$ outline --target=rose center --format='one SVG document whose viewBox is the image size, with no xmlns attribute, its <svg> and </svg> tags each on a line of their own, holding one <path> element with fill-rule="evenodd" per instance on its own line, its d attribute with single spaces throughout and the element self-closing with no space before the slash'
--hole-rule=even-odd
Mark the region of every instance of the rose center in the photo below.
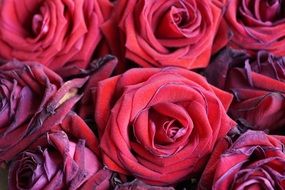
<svg viewBox="0 0 285 190">
<path fill-rule="evenodd" d="M 38 36 L 40 34 L 46 34 L 48 32 L 49 28 L 48 26 L 47 19 L 45 19 L 42 15 L 38 14 L 37 14 L 35 15 L 34 16 L 32 22 L 32 28 L 35 35 Z"/>
<path fill-rule="evenodd" d="M 178 11 L 172 14 L 173 21 L 175 22 L 178 27 L 183 27 L 188 21 L 188 15 L 187 11 L 183 10 L 178 10 Z"/>
<path fill-rule="evenodd" d="M 259 8 L 260 16 L 262 21 L 274 21 L 282 17 L 282 6 L 280 1 L 278 0 L 270 0 L 264 1 L 264 0 L 260 2 Z"/>
<path fill-rule="evenodd" d="M 32 181 L 33 171 L 30 169 L 24 169 L 26 170 L 22 170 L 19 174 L 18 179 L 18 183 L 19 187 L 24 188 L 22 189 L 27 189 L 31 187 L 32 183 Z"/>
<path fill-rule="evenodd" d="M 153 110 L 150 113 L 151 117 L 151 119 L 155 124 L 156 129 L 155 136 L 154 141 L 155 139 L 155 143 L 162 145 L 168 145 L 175 142 L 176 141 L 186 133 L 186 129 L 175 119 L 159 113 Z"/>
<path fill-rule="evenodd" d="M 271 6 L 280 0 L 267 0 L 268 5 Z"/>
<path fill-rule="evenodd" d="M 165 123 L 161 122 L 163 121 L 159 122 L 164 124 L 157 124 L 157 128 L 155 136 L 155 140 L 157 144 L 166 145 L 173 143 L 176 141 L 186 133 L 185 129 L 181 126 L 179 122 L 173 119 L 174 120 L 170 120 L 163 122 Z"/>
<path fill-rule="evenodd" d="M 248 9 L 249 10 L 252 12 L 247 14 L 251 14 L 256 18 L 254 19 L 260 20 L 263 22 L 274 22 L 284 18 L 285 15 L 284 6 L 285 5 L 283 1 L 279 0 L 243 0 L 245 1 L 244 5 L 248 6 L 243 8 L 246 13 Z"/>
<path fill-rule="evenodd" d="M 170 121 L 166 121 L 163 125 L 163 129 L 166 135 L 170 138 L 174 140 L 175 140 L 183 135 L 180 129 L 179 125 L 176 120 L 172 120 Z"/>
<path fill-rule="evenodd" d="M 33 182 L 33 178 L 34 172 L 37 166 L 37 165 L 33 159 L 34 158 L 27 158 L 23 161 L 24 163 L 20 166 L 22 167 L 18 168 L 17 175 L 17 185 L 19 189 L 30 189 L 32 186 Z"/>
<path fill-rule="evenodd" d="M 194 7 L 184 3 L 183 1 L 179 1 L 178 3 L 174 4 L 166 11 L 162 13 L 160 17 L 159 24 L 157 24 L 157 28 L 155 29 L 155 33 L 156 37 L 161 38 L 176 38 L 182 37 L 185 35 L 183 30 L 185 29 L 195 22 L 197 16 Z"/>
</svg>

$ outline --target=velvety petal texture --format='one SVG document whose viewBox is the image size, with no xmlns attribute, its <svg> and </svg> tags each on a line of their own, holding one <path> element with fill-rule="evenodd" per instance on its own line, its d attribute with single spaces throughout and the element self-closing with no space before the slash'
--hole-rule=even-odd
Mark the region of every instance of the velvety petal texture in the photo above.
<svg viewBox="0 0 285 190">
<path fill-rule="evenodd" d="M 273 131 L 273 130 L 284 127 L 285 122 L 284 118 L 285 114 L 284 110 L 285 106 L 285 61 L 284 57 L 277 57 L 267 52 L 262 51 L 258 52 L 257 57 L 251 58 L 244 53 L 227 49 L 219 54 L 219 55 L 207 69 L 207 77 L 210 83 L 214 84 L 220 88 L 225 89 L 233 93 L 235 98 L 230 108 L 229 112 L 232 117 L 236 119 L 245 119 L 254 129 L 267 130 Z"/>
<path fill-rule="evenodd" d="M 230 189 L 234 190 L 243 189 L 266 189 L 271 190 L 284 189 L 285 185 L 285 168 L 284 170 L 285 159 L 284 146 L 285 140 L 285 136 L 270 136 L 261 131 L 248 131 L 242 135 L 234 142 L 226 138 L 220 141 L 215 148 L 208 164 L 201 178 L 198 189 L 204 190 L 208 189 L 219 190 L 226 190 Z"/>
<path fill-rule="evenodd" d="M 98 83 L 94 83 L 94 90 L 93 95 L 95 106 L 95 111 L 94 116 L 98 127 L 101 147 L 104 162 L 109 169 L 127 175 L 133 175 L 147 184 L 156 185 L 165 185 L 174 184 L 190 176 L 196 175 L 203 169 L 216 141 L 227 133 L 235 124 L 227 115 L 226 111 L 232 99 L 231 95 L 208 84 L 204 78 L 193 72 L 179 68 L 169 67 L 162 69 L 151 68 L 139 69 L 131 69 L 123 74 L 102 81 Z"/>
<path fill-rule="evenodd" d="M 285 0 L 0 0 L 0 190 L 175 190 L 285 190 Z"/>
<path fill-rule="evenodd" d="M 9 189 L 14 190 L 33 189 L 76 189 L 80 188 L 85 189 L 98 189 L 107 190 L 109 187 L 109 180 L 111 176 L 111 172 L 103 168 L 97 157 L 97 155 L 88 147 L 93 146 L 92 141 L 95 137 L 92 132 L 83 121 L 80 121 L 80 118 L 74 114 L 69 114 L 64 122 L 55 129 L 48 133 L 40 137 L 30 145 L 28 149 L 16 156 L 12 161 L 9 170 Z M 68 129 L 68 135 L 63 131 L 59 130 L 60 128 L 66 130 Z"/>
<path fill-rule="evenodd" d="M 102 27 L 103 32 L 111 48 L 113 54 L 117 55 L 121 59 L 129 59 L 143 67 L 151 67 L 178 66 L 190 69 L 197 68 L 202 68 L 207 66 L 212 52 L 213 42 L 220 23 L 225 2 L 218 0 L 163 0 L 159 1 L 145 0 L 137 0 L 133 1 L 123 0 L 115 1 L 115 6 L 114 11 L 110 19 L 105 22 Z"/>
<path fill-rule="evenodd" d="M 50 0 L 46 1 L 42 0 L 35 1 L 31 0 L 24 0 L 20 2 L 16 0 L 6 0 L 1 1 L 0 12 L 0 57 L 7 59 L 16 58 L 20 60 L 31 60 L 39 62 L 58 72 L 63 76 L 67 76 L 78 70 L 78 68 L 86 68 L 93 52 L 101 39 L 102 36 L 99 28 L 109 13 L 110 9 L 110 2 L 106 0 L 93 1 L 87 0 Z"/>
<path fill-rule="evenodd" d="M 88 78 L 76 79 L 63 83 L 62 79 L 54 72 L 40 64 L 32 62 L 20 62 L 15 60 L 0 66 L 0 95 L 1 99 L 0 108 L 0 162 L 2 161 L 11 159 L 14 155 L 23 150 L 38 136 L 48 130 L 55 124 L 60 123 L 80 97 L 77 93 L 77 89 L 83 86 L 87 79 Z"/>
<path fill-rule="evenodd" d="M 285 0 L 230 0 L 228 4 L 227 11 L 225 17 L 229 27 L 233 34 L 230 45 L 235 48 L 247 50 L 250 53 L 254 54 L 260 50 L 265 50 L 278 56 L 285 56 L 285 48 L 284 44 L 285 40 L 285 36 L 284 32 L 285 26 Z"/>
</svg>

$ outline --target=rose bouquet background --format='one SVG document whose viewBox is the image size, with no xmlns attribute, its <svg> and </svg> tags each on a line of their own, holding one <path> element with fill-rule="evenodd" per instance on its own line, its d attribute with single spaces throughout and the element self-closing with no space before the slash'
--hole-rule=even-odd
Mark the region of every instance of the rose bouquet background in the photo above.
<svg viewBox="0 0 285 190">
<path fill-rule="evenodd" d="M 99 189 L 103 190 L 146 189 L 196 189 L 200 190 L 213 189 L 221 190 L 234 189 L 285 189 L 285 135 L 284 131 L 285 117 L 285 0 L 118 0 L 114 1 L 104 0 L 0 0 L 0 189 L 22 190 L 31 189 Z"/>
</svg>

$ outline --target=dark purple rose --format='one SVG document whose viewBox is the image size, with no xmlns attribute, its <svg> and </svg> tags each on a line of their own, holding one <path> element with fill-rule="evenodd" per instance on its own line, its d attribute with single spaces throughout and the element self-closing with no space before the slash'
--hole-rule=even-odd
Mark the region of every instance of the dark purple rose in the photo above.
<svg viewBox="0 0 285 190">
<path fill-rule="evenodd" d="M 43 135 L 30 145 L 28 149 L 18 154 L 11 162 L 9 170 L 9 189 L 14 190 L 21 189 L 79 189 L 98 189 L 107 190 L 110 185 L 109 180 L 111 176 L 111 172 L 106 169 L 104 169 L 96 154 L 92 149 L 94 149 L 95 136 L 82 119 L 75 114 L 69 114 L 61 124 L 54 127 L 53 130 L 48 133 Z M 67 131 L 69 132 L 66 133 L 60 129 Z"/>
<path fill-rule="evenodd" d="M 246 54 L 227 49 L 219 54 L 218 56 L 207 69 L 207 78 L 209 82 L 221 88 L 232 92 L 236 96 L 229 110 L 231 116 L 236 119 L 245 119 L 254 129 L 267 130 L 272 131 L 279 128 L 285 124 L 285 78 L 285 57 L 276 57 L 266 52 L 259 52 L 255 58 L 251 58 Z"/>
<path fill-rule="evenodd" d="M 83 85 L 87 79 L 76 79 L 63 83 L 62 79 L 55 73 L 42 65 L 32 62 L 20 62 L 15 60 L 0 66 L 0 95 L 1 99 L 0 104 L 0 162 L 2 161 L 11 159 L 14 155 L 21 151 L 38 136 L 46 131 L 52 126 L 57 123 L 60 123 L 80 97 L 77 94 L 77 89 Z"/>
</svg>

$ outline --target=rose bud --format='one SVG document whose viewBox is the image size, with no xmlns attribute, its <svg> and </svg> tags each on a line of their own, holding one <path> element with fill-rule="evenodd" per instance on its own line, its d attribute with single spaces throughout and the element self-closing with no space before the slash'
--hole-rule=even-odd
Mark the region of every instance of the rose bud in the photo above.
<svg viewBox="0 0 285 190">
<path fill-rule="evenodd" d="M 121 184 L 116 186 L 115 189 L 116 190 L 176 190 L 172 187 L 164 187 L 148 185 L 139 180 L 134 180 L 134 181 L 126 183 Z"/>
<path fill-rule="evenodd" d="M 285 72 L 284 57 L 276 57 L 266 52 L 259 52 L 255 58 L 249 58 L 246 54 L 229 50 L 225 50 L 214 60 L 207 70 L 207 77 L 209 82 L 221 88 L 232 92 L 235 97 L 229 111 L 230 115 L 235 119 L 245 119 L 250 124 L 253 129 L 273 131 L 281 127 L 285 124 L 284 116 L 285 100 L 284 96 L 285 92 Z"/>
<path fill-rule="evenodd" d="M 175 184 L 183 180 L 200 172 L 204 167 L 216 141 L 227 133 L 236 124 L 227 116 L 226 111 L 232 99 L 231 95 L 209 85 L 203 77 L 195 73 L 185 69 L 168 67 L 163 69 L 153 68 L 146 68 L 132 69 L 122 74 L 99 82 L 94 85 L 93 91 L 93 96 L 95 107 L 95 111 L 94 115 L 99 133 L 101 150 L 105 164 L 110 170 L 115 171 L 123 175 L 132 175 L 145 183 L 152 185 L 166 185 Z"/>
<path fill-rule="evenodd" d="M 199 190 L 213 189 L 214 190 L 226 190 L 230 189 L 234 190 L 239 189 L 284 189 L 285 185 L 285 168 L 283 167 L 285 163 L 285 156 L 284 149 L 285 137 L 281 136 L 275 136 L 267 135 L 262 131 L 250 131 L 250 130 L 243 134 L 233 143 L 229 138 L 225 138 L 220 141 L 215 148 L 208 163 L 206 168 L 203 173 L 199 183 Z"/>
<path fill-rule="evenodd" d="M 233 34 L 230 40 L 230 46 L 234 48 L 246 50 L 248 53 L 253 54 L 260 50 L 265 50 L 278 56 L 285 56 L 285 50 L 284 46 L 285 40 L 285 32 L 284 34 L 285 24 L 284 20 L 285 18 L 285 4 L 284 0 L 230 0 L 228 4 L 227 9 L 225 15 L 225 19 L 228 25 L 229 29 Z"/>
<path fill-rule="evenodd" d="M 21 60 L 31 60 L 39 62 L 54 70 L 63 76 L 67 76 L 79 71 L 79 69 L 86 68 L 95 49 L 99 43 L 102 37 L 99 27 L 110 14 L 111 5 L 109 1 L 105 0 L 96 1 L 82 0 L 62 1 L 64 0 L 34 1 L 24 0 L 20 1 L 14 0 L 6 0 L 1 1 L 0 30 L 0 57 L 7 59 L 15 58 Z"/>
<path fill-rule="evenodd" d="M 76 102 L 79 100 L 80 96 L 76 93 L 78 88 L 79 88 L 86 82 L 87 78 L 77 79 L 63 83 L 62 79 L 54 72 L 40 64 L 32 62 L 20 62 L 15 60 L 0 66 L 0 94 L 1 98 L 0 115 L 0 162 L 2 161 L 11 159 L 14 155 L 23 150 L 36 138 L 50 129 L 50 127 L 58 123 L 60 123 Z"/>
<path fill-rule="evenodd" d="M 202 68 L 207 66 L 213 49 L 213 43 L 222 15 L 223 9 L 225 5 L 224 1 L 214 0 L 170 0 L 154 1 L 138 0 L 132 1 L 124 0 L 120 0 L 115 3 L 114 11 L 110 19 L 107 20 L 102 27 L 102 31 L 108 42 L 112 50 L 112 54 L 114 54 L 121 60 L 125 58 L 134 62 L 143 67 L 153 67 L 176 66 L 182 67 L 190 69 L 197 68 Z"/>
<path fill-rule="evenodd" d="M 102 168 L 102 166 L 97 157 L 86 145 L 85 139 L 73 140 L 69 139 L 66 133 L 62 131 L 53 131 L 37 139 L 28 149 L 21 153 L 14 159 L 12 161 L 9 170 L 9 189 L 13 190 L 20 189 L 77 189 L 81 187 L 86 189 L 85 185 L 89 185 L 90 189 L 109 189 L 109 184 L 105 182 L 110 178 L 111 172 Z M 92 180 L 93 187 L 90 183 L 88 180 Z"/>
</svg>

